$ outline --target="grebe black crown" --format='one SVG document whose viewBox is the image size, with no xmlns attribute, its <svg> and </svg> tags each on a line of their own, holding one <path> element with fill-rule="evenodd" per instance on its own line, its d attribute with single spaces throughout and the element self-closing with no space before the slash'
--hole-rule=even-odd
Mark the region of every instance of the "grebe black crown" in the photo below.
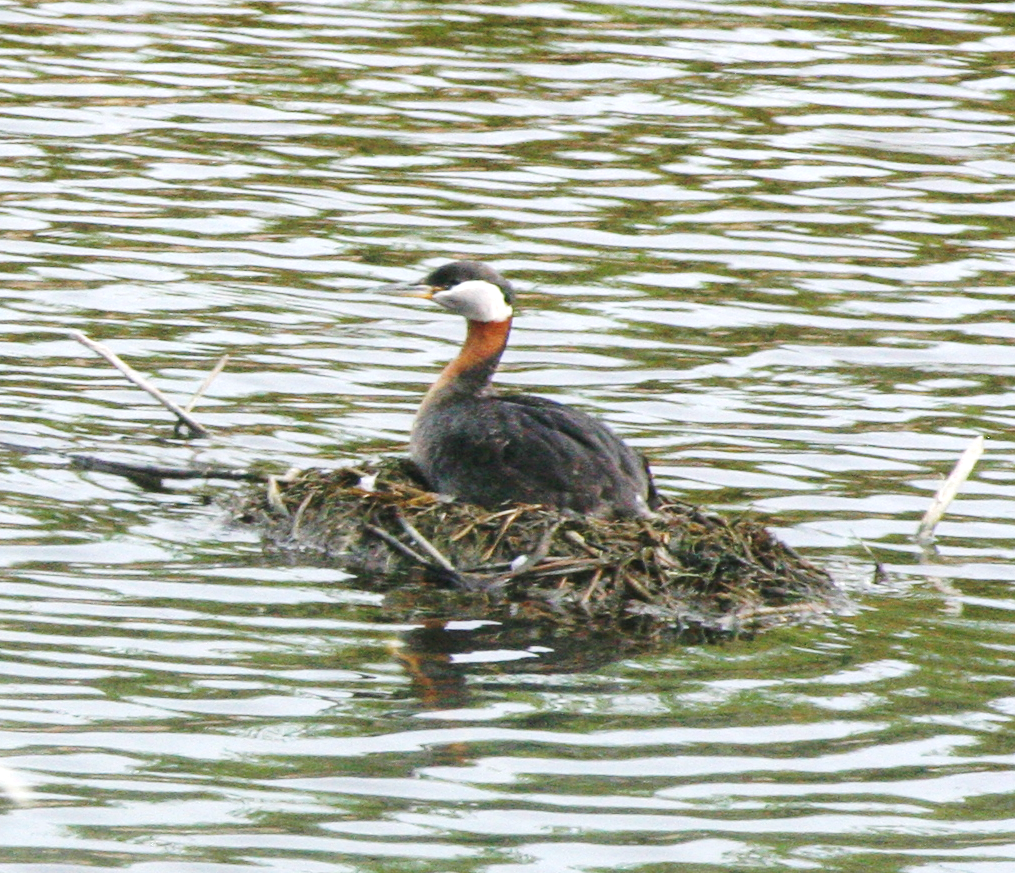
<svg viewBox="0 0 1015 873">
<path fill-rule="evenodd" d="M 478 280 L 487 282 L 500 288 L 504 295 L 505 301 L 509 306 L 514 306 L 515 293 L 511 283 L 492 267 L 479 262 L 464 260 L 449 263 L 435 269 L 426 278 L 422 284 L 438 289 L 448 289 L 467 281 Z"/>
</svg>

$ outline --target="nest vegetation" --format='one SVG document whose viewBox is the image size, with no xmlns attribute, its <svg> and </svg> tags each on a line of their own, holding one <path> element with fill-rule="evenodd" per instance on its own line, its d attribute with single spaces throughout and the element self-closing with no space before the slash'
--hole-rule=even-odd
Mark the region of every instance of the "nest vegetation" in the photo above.
<svg viewBox="0 0 1015 873">
<path fill-rule="evenodd" d="M 239 518 L 260 527 L 268 550 L 340 566 L 369 588 L 387 592 L 386 602 L 404 618 L 543 618 L 562 625 L 652 636 L 692 629 L 727 633 L 765 628 L 829 611 L 840 597 L 830 575 L 799 556 L 759 523 L 746 517 L 727 519 L 682 503 L 665 503 L 653 518 L 612 520 L 582 517 L 527 505 L 513 505 L 493 510 L 448 500 L 427 490 L 407 459 L 391 458 L 374 465 L 327 471 L 311 470 L 269 480 L 267 486 L 248 496 Z"/>
</svg>

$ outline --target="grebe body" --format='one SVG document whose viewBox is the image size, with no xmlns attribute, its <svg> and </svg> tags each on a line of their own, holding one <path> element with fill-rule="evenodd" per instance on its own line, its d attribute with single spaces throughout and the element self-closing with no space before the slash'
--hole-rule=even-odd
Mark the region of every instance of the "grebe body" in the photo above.
<svg viewBox="0 0 1015 873">
<path fill-rule="evenodd" d="M 468 260 L 447 264 L 430 273 L 418 289 L 447 310 L 467 318 L 467 336 L 458 356 L 448 364 L 425 396 L 415 418 L 410 441 L 410 455 L 431 488 L 459 500 L 493 508 L 504 503 L 541 504 L 549 508 L 605 517 L 649 516 L 657 498 L 645 460 L 601 421 L 576 409 L 542 397 L 494 393 L 490 384 L 507 342 L 513 313 L 514 293 L 510 282 L 489 266 Z"/>
</svg>

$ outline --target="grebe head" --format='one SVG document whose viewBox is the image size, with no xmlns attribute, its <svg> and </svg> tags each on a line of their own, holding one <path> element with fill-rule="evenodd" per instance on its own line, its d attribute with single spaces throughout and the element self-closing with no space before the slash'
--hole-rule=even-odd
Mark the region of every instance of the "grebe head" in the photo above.
<svg viewBox="0 0 1015 873">
<path fill-rule="evenodd" d="M 511 318 L 513 310 L 514 292 L 510 283 L 494 269 L 484 264 L 472 261 L 456 261 L 442 266 L 431 272 L 421 284 L 430 291 L 427 296 L 449 311 L 462 316 L 471 321 L 486 322 L 504 322 Z"/>
</svg>

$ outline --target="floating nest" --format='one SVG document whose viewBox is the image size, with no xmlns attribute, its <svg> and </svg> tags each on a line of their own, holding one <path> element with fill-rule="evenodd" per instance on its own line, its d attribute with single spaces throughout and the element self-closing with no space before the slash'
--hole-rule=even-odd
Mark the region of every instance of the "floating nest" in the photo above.
<svg viewBox="0 0 1015 873">
<path fill-rule="evenodd" d="M 259 526 L 269 551 L 338 566 L 353 574 L 362 586 L 387 593 L 386 603 L 402 620 L 483 618 L 496 620 L 545 619 L 561 626 L 651 637 L 694 630 L 726 634 L 797 621 L 831 610 L 842 598 L 829 575 L 797 555 L 760 524 L 744 516 L 730 520 L 683 503 L 665 504 L 655 518 L 607 521 L 544 510 L 541 506 L 515 505 L 495 510 L 449 501 L 425 489 L 409 461 L 389 458 L 377 465 L 326 471 L 311 470 L 269 480 L 268 485 L 247 496 L 239 520 Z"/>
</svg>

